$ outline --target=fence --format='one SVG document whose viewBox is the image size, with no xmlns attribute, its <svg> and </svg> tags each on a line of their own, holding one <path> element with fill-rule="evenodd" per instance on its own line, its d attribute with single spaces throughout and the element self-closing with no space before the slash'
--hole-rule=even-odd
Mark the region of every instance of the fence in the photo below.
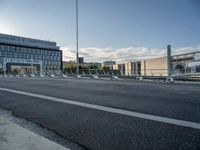
<svg viewBox="0 0 200 150">
<path fill-rule="evenodd" d="M 149 76 L 162 77 L 166 77 L 167 75 L 168 70 L 166 69 L 143 69 L 137 70 L 133 69 L 119 70 L 115 70 L 109 69 L 111 70 L 97 69 L 80 69 L 79 71 L 79 75 L 86 76 L 96 75 L 99 76 L 121 76 L 119 77 L 128 76 Z M 200 74 L 200 70 L 196 70 L 194 73 L 194 69 L 192 72 L 192 69 L 189 68 L 185 70 L 172 70 L 171 75 L 174 76 L 183 76 L 185 75 L 190 76 L 194 75 L 198 76 Z M 76 69 L 68 69 L 63 72 L 63 73 L 67 75 L 76 75 Z"/>
<path fill-rule="evenodd" d="M 80 69 L 78 74 L 84 77 L 90 77 L 94 75 L 98 76 L 99 77 L 110 77 L 114 76 L 123 77 L 135 77 L 139 76 L 150 77 L 166 77 L 167 75 L 167 69 L 137 69 L 139 70 L 133 69 L 114 70 L 112 69 Z M 189 68 L 184 69 L 186 68 L 173 69 L 171 73 L 171 75 L 175 77 L 182 76 L 193 76 L 200 77 L 200 68 L 191 68 L 187 67 Z M 56 75 L 60 75 L 64 74 L 68 76 L 75 76 L 76 74 L 76 69 L 73 68 L 73 69 L 68 68 L 63 71 L 47 71 L 39 72 L 41 71 L 33 72 L 25 72 L 26 75 L 30 74 L 41 75 L 39 74 L 48 75 L 52 75 L 50 74 Z M 13 75 L 20 74 L 21 73 L 15 72 L 11 73 L 8 74 L 15 74 Z M 4 74 L 6 73 L 1 70 L 0 69 L 0 74 Z"/>
</svg>

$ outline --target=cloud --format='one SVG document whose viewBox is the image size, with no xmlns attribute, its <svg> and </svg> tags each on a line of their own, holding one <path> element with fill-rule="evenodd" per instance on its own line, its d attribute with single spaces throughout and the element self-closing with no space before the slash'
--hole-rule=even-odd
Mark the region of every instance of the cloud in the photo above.
<svg viewBox="0 0 200 150">
<path fill-rule="evenodd" d="M 111 48 L 112 47 L 104 48 L 89 47 L 87 48 L 80 48 L 79 51 L 79 56 L 84 58 L 86 62 L 101 62 L 109 60 L 113 60 L 117 62 L 117 63 L 121 63 L 131 61 L 141 60 L 146 59 L 164 56 L 166 56 L 166 49 L 161 49 L 155 48 L 151 49 L 146 47 L 131 47 L 115 49 Z M 61 48 L 63 51 L 63 58 L 65 61 L 74 60 L 75 60 L 76 56 L 76 48 L 73 46 L 70 46 Z M 200 45 L 193 47 L 188 47 L 172 48 L 172 53 L 173 55 L 187 53 L 191 52 L 200 51 Z"/>
<path fill-rule="evenodd" d="M 62 47 L 61 49 L 63 52 L 63 59 L 64 61 L 75 60 L 75 57 L 76 53 L 74 48 L 73 47 L 73 46 L 70 46 L 66 47 Z"/>
<path fill-rule="evenodd" d="M 195 46 L 197 47 L 188 47 L 176 48 L 173 50 L 173 54 L 176 54 L 174 55 L 179 54 L 180 54 L 192 52 L 200 51 L 200 45 Z"/>
</svg>

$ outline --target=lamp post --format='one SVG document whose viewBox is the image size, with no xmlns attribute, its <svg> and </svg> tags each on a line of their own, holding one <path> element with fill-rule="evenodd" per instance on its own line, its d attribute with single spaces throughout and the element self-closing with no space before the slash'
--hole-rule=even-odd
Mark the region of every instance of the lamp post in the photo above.
<svg viewBox="0 0 200 150">
<path fill-rule="evenodd" d="M 31 56 L 31 74 L 33 74 L 33 56 Z"/>
<path fill-rule="evenodd" d="M 78 31 L 78 0 L 76 0 L 76 46 L 77 50 L 76 57 L 77 62 L 76 73 L 78 77 L 79 73 L 79 48 L 78 41 L 79 43 L 78 39 L 79 41 L 78 36 L 79 36 Z"/>
<path fill-rule="evenodd" d="M 169 79 L 171 76 L 171 45 L 167 45 L 167 63 L 168 73 L 167 74 Z"/>
<path fill-rule="evenodd" d="M 173 83 L 174 81 L 175 80 L 171 77 L 172 73 L 172 67 L 171 54 L 171 45 L 167 45 L 167 77 L 166 82 Z"/>
</svg>

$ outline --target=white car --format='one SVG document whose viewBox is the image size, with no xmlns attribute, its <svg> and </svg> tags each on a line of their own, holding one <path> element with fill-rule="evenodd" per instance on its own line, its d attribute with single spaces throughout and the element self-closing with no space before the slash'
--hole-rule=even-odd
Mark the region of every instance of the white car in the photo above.
<svg viewBox="0 0 200 150">
<path fill-rule="evenodd" d="M 35 75 L 34 74 L 30 74 L 30 77 L 35 77 Z"/>
<path fill-rule="evenodd" d="M 63 78 L 67 78 L 67 75 L 63 74 L 62 75 Z"/>
<path fill-rule="evenodd" d="M 27 75 L 25 74 L 23 74 L 22 77 L 27 77 Z"/>
<path fill-rule="evenodd" d="M 167 83 L 174 83 L 174 79 L 171 77 L 167 77 L 166 80 Z"/>
<path fill-rule="evenodd" d="M 143 79 L 143 77 L 139 76 L 135 78 L 137 79 L 136 80 L 142 81 Z"/>
<path fill-rule="evenodd" d="M 19 77 L 21 76 L 17 74 L 15 77 Z"/>
<path fill-rule="evenodd" d="M 98 79 L 98 75 L 92 75 L 92 78 L 97 79 Z"/>
<path fill-rule="evenodd" d="M 77 75 L 77 78 L 81 78 L 81 75 Z"/>
<path fill-rule="evenodd" d="M 46 77 L 42 74 L 40 74 L 40 77 L 43 77 L 41 78 Z"/>
<path fill-rule="evenodd" d="M 55 75 L 53 74 L 51 74 L 50 77 L 55 77 Z"/>
<path fill-rule="evenodd" d="M 112 76 L 112 79 L 117 80 L 118 80 L 118 76 Z"/>
</svg>

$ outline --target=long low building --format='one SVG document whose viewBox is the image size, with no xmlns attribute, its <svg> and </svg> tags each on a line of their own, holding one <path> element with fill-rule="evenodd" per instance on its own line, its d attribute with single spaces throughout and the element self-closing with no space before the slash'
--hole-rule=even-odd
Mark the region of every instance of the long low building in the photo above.
<svg viewBox="0 0 200 150">
<path fill-rule="evenodd" d="M 58 72 L 59 74 L 62 69 L 62 52 L 55 42 L 51 42 L 42 40 L 28 38 L 10 35 L 2 34 L 0 34 L 0 71 L 6 73 L 12 73 L 14 72 L 19 74 L 32 73 L 45 73 L 49 74 L 52 73 L 57 74 Z"/>
<path fill-rule="evenodd" d="M 156 58 L 144 60 L 141 61 L 141 75 L 148 76 L 167 76 L 167 57 L 158 57 L 160 58 Z"/>
<path fill-rule="evenodd" d="M 125 66 L 125 75 L 131 75 L 135 76 L 139 75 L 146 76 L 167 76 L 168 71 L 167 62 L 167 57 L 157 57 L 159 58 L 155 58 L 143 60 L 135 62 L 128 62 L 124 64 Z M 200 73 L 200 52 L 198 51 L 196 52 L 188 53 L 184 54 L 176 55 L 171 56 L 171 75 L 175 75 L 192 74 Z M 115 70 L 119 70 L 119 69 L 115 67 L 117 65 L 114 65 L 114 71 Z"/>
</svg>

